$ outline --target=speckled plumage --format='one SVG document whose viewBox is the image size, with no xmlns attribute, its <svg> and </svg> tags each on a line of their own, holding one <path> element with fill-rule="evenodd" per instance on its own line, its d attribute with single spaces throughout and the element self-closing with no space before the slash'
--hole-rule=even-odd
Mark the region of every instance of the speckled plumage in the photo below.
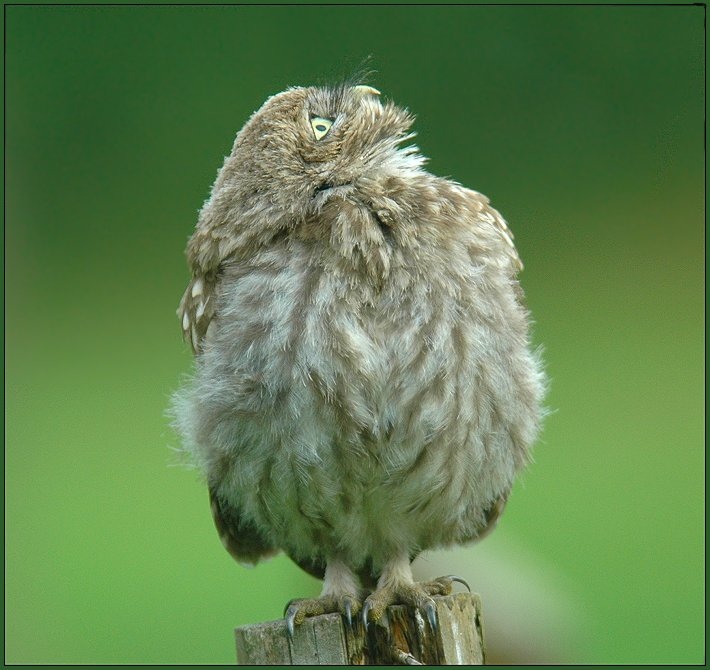
<svg viewBox="0 0 710 670">
<path fill-rule="evenodd" d="M 381 101 L 371 88 L 344 86 L 331 89 L 293 88 L 270 98 L 246 123 L 219 173 L 186 251 L 193 276 L 178 310 L 184 332 L 196 352 L 195 376 L 174 396 L 173 412 L 187 452 L 206 475 L 217 525 L 226 546 L 237 559 L 250 563 L 281 549 L 315 575 L 331 565 L 323 594 L 353 593 L 357 577 L 408 581 L 408 560 L 422 550 L 474 540 L 497 519 L 517 473 L 526 465 L 540 422 L 544 377 L 538 356 L 529 348 L 528 316 L 516 275 L 522 267 L 505 221 L 483 195 L 426 172 L 416 147 L 404 147 L 413 119 L 405 110 Z M 311 115 L 335 120 L 326 136 L 317 141 L 310 122 Z"/>
</svg>

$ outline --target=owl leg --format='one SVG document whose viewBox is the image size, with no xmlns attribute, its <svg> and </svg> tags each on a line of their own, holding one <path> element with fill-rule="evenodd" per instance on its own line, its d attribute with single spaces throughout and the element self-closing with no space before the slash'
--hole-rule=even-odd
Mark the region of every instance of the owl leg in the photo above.
<svg viewBox="0 0 710 670">
<path fill-rule="evenodd" d="M 451 593 L 454 581 L 461 583 L 470 589 L 465 581 L 458 577 L 453 576 L 441 577 L 428 582 L 414 582 L 408 554 L 404 553 L 386 564 L 377 585 L 377 589 L 365 600 L 362 612 L 363 623 L 367 626 L 371 621 L 378 622 L 382 621 L 388 606 L 397 604 L 408 605 L 416 608 L 425 614 L 432 629 L 437 630 L 438 624 L 435 603 L 431 596 L 438 595 L 447 595 Z"/>
<path fill-rule="evenodd" d="M 352 624 L 352 616 L 360 611 L 362 604 L 358 579 L 347 565 L 339 559 L 329 559 L 326 564 L 323 589 L 319 598 L 313 599 L 299 599 L 290 601 L 286 607 L 285 615 L 288 633 L 292 638 L 296 625 L 302 624 L 306 617 L 329 613 L 339 613 L 344 616 L 348 624 Z"/>
</svg>

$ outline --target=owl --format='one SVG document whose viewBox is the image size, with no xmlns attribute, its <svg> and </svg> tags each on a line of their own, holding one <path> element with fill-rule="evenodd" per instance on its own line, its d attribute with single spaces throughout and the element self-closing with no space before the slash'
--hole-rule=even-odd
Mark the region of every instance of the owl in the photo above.
<svg viewBox="0 0 710 670">
<path fill-rule="evenodd" d="M 522 266 L 506 222 L 483 195 L 424 170 L 425 159 L 411 143 L 413 116 L 365 84 L 291 88 L 268 99 L 242 127 L 202 209 L 186 252 L 192 276 L 177 311 L 184 335 L 195 353 L 195 372 L 172 399 L 174 421 L 190 460 L 204 473 L 217 531 L 225 548 L 240 563 L 253 564 L 282 550 L 305 571 L 324 580 L 320 598 L 293 600 L 285 613 L 290 632 L 307 617 L 333 611 L 378 623 L 391 603 L 417 607 L 436 626 L 433 596 L 451 592 L 453 576 L 415 583 L 409 564 L 421 551 L 477 541 L 493 528 L 504 507 L 516 475 L 527 465 L 541 422 L 545 378 L 539 354 L 530 345 L 529 316 L 517 278 Z"/>
</svg>

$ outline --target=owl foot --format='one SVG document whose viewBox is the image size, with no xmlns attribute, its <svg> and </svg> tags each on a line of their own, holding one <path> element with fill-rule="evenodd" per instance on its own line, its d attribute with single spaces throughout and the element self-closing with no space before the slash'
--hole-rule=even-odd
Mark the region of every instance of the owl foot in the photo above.
<svg viewBox="0 0 710 670">
<path fill-rule="evenodd" d="M 329 613 L 341 613 L 348 625 L 352 625 L 353 615 L 357 615 L 362 606 L 361 601 L 352 595 L 344 595 L 338 596 L 328 595 L 313 599 L 294 599 L 287 604 L 284 613 L 289 638 L 293 638 L 296 625 L 300 625 L 308 617 L 316 616 Z"/>
<path fill-rule="evenodd" d="M 388 606 L 398 604 L 411 606 L 424 613 L 433 631 L 438 631 L 438 621 L 435 603 L 431 597 L 435 595 L 447 595 L 451 593 L 454 582 L 462 583 L 470 592 L 470 588 L 463 578 L 452 576 L 445 576 L 426 582 L 401 583 L 382 586 L 368 596 L 363 605 L 362 614 L 363 623 L 367 627 L 370 622 L 386 624 L 385 612 Z"/>
</svg>

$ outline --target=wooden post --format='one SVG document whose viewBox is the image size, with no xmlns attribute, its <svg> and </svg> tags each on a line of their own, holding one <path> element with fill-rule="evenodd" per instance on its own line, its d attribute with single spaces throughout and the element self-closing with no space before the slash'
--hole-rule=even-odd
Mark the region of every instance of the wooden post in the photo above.
<svg viewBox="0 0 710 670">
<path fill-rule="evenodd" d="M 371 623 L 366 632 L 359 618 L 349 628 L 338 613 L 310 618 L 296 628 L 293 639 L 289 641 L 284 620 L 244 626 L 235 629 L 238 664 L 255 664 L 298 665 L 302 664 L 361 665 L 424 664 L 447 665 L 483 664 L 484 660 L 481 601 L 477 594 L 459 593 L 443 597 L 435 597 L 438 617 L 438 632 L 434 633 L 420 613 L 404 606 L 393 606 L 387 609 L 388 627 Z"/>
</svg>

